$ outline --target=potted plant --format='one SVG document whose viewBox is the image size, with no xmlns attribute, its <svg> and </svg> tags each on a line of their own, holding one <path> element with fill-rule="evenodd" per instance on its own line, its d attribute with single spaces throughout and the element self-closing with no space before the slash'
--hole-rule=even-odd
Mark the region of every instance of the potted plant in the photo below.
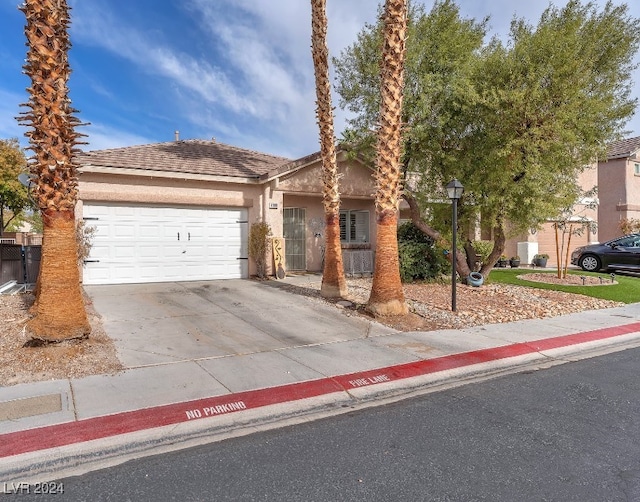
<svg viewBox="0 0 640 502">
<path fill-rule="evenodd" d="M 534 255 L 533 260 L 533 265 L 538 267 L 542 267 L 542 268 L 546 267 L 548 258 L 549 258 L 549 254 L 538 254 Z"/>
<path fill-rule="evenodd" d="M 506 255 L 501 255 L 497 262 L 497 266 L 500 268 L 506 268 L 508 261 Z"/>
<path fill-rule="evenodd" d="M 520 262 L 520 257 L 517 255 L 510 257 L 509 263 L 511 268 L 515 268 L 520 266 L 521 260 Z"/>
</svg>

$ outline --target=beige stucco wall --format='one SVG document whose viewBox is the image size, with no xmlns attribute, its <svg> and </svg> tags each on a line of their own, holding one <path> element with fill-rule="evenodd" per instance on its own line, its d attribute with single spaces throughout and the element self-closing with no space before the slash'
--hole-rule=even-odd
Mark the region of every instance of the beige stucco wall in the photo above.
<svg viewBox="0 0 640 502">
<path fill-rule="evenodd" d="M 80 178 L 78 211 L 81 215 L 83 202 L 104 202 L 137 203 L 165 205 L 204 206 L 211 207 L 246 208 L 248 213 L 249 228 L 252 223 L 262 221 L 263 217 L 271 225 L 275 235 L 282 236 L 282 193 L 271 189 L 270 185 L 222 183 L 203 180 L 193 180 L 140 176 L 126 176 L 110 174 L 83 173 Z M 249 259 L 249 274 L 255 274 L 255 264 Z M 269 210 L 269 202 L 277 204 L 278 210 Z"/>
<path fill-rule="evenodd" d="M 113 202 L 218 207 L 242 207 L 248 210 L 249 229 L 252 223 L 267 221 L 274 237 L 283 237 L 283 208 L 288 207 L 306 208 L 307 232 L 306 246 L 308 271 L 320 271 L 322 267 L 322 256 L 324 216 L 322 199 L 321 162 L 317 161 L 313 164 L 266 182 L 225 182 L 220 180 L 196 179 L 183 179 L 176 175 L 166 176 L 149 176 L 150 172 L 120 174 L 99 172 L 85 172 L 80 175 L 78 215 L 82 216 L 82 202 Z M 373 201 L 371 195 L 375 189 L 372 171 L 356 161 L 349 161 L 342 153 L 339 157 L 339 167 L 343 209 L 370 210 L 370 238 L 375 243 L 375 217 Z M 255 274 L 255 264 L 249 259 L 249 274 Z M 272 256 L 269 256 L 268 273 L 272 273 Z"/>
<path fill-rule="evenodd" d="M 626 200 L 626 172 L 627 163 L 626 159 L 617 159 L 610 161 L 601 163 L 598 176 L 599 198 L 599 208 L 598 212 L 599 230 L 599 238 L 603 242 L 619 235 L 620 235 L 619 224 L 622 214 L 618 210 L 618 206 Z"/>
<path fill-rule="evenodd" d="M 243 207 L 258 206 L 261 187 L 257 185 L 240 185 L 216 183 L 198 180 L 186 180 L 161 178 L 124 176 L 108 174 L 92 174 L 85 173 L 80 177 L 79 190 L 79 198 L 86 201 L 119 202 L 133 202 L 155 204 L 201 205 L 227 207 Z"/>
<path fill-rule="evenodd" d="M 640 176 L 635 174 L 634 169 L 635 162 L 640 164 L 640 160 L 626 159 L 617 159 L 601 163 L 599 174 L 599 195 L 600 203 L 598 215 L 600 226 L 599 238 L 603 242 L 622 235 L 619 225 L 621 220 L 625 218 L 632 219 L 640 219 Z"/>
<path fill-rule="evenodd" d="M 284 199 L 284 207 L 289 208 L 305 209 L 306 227 L 306 255 L 307 271 L 322 271 L 322 250 L 324 246 L 325 233 L 324 232 L 324 211 L 321 198 L 318 196 L 304 196 L 292 194 L 285 194 Z M 375 213 L 374 205 L 372 200 L 368 200 L 343 198 L 341 202 L 341 210 L 369 210 L 369 230 L 371 242 L 375 242 L 376 236 Z"/>
<path fill-rule="evenodd" d="M 293 173 L 284 176 L 277 182 L 277 186 L 284 194 L 283 207 L 305 209 L 306 227 L 306 262 L 308 271 L 322 271 L 322 251 L 324 247 L 324 209 L 322 203 L 322 183 L 321 160 L 314 163 Z M 374 207 L 372 195 L 375 191 L 375 182 L 371 170 L 356 160 L 349 160 L 344 153 L 339 153 L 338 158 L 338 170 L 340 178 L 341 210 L 370 210 L 369 224 L 370 240 L 375 243 L 376 232 Z M 280 227 L 280 235 L 282 235 L 282 213 Z"/>
<path fill-rule="evenodd" d="M 342 198 L 372 198 L 375 191 L 375 181 L 372 175 L 372 171 L 356 160 L 348 160 L 344 154 L 340 154 L 338 170 L 340 178 L 340 190 Z M 286 193 L 306 194 L 322 196 L 322 182 L 321 161 L 317 162 L 305 168 L 284 176 L 279 180 L 278 188 Z"/>
<path fill-rule="evenodd" d="M 530 232 L 507 239 L 505 247 L 505 255 L 509 257 L 518 255 L 518 243 L 535 243 L 537 247 L 537 254 L 549 254 L 548 266 L 557 266 L 556 236 L 553 222 L 547 222 L 542 227 L 534 233 Z M 598 177 L 599 169 L 595 163 L 582 171 L 578 178 L 579 185 L 585 191 L 592 190 L 599 182 Z M 598 222 L 598 207 L 588 208 L 588 201 L 582 201 L 574 205 L 573 214 L 574 219 L 585 218 Z M 570 252 L 577 247 L 598 241 L 600 235 L 591 233 L 586 227 L 580 235 L 573 235 L 568 245 Z M 569 235 L 565 235 L 565 253 Z M 560 245 L 562 246 L 562 232 L 559 236 Z M 523 261 L 522 265 L 529 265 Z M 535 250 L 536 246 L 530 248 Z"/>
</svg>

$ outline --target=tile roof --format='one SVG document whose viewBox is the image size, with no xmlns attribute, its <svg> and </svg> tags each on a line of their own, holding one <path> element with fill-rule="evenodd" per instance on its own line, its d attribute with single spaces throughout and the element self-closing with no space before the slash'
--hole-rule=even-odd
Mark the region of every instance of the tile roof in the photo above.
<svg viewBox="0 0 640 502">
<path fill-rule="evenodd" d="M 607 155 L 607 159 L 623 158 L 632 156 L 635 153 L 640 149 L 640 137 L 635 137 L 617 141 L 612 143 L 608 145 Z"/>
<path fill-rule="evenodd" d="M 212 141 L 196 140 L 181 140 L 177 141 L 86 152 L 78 154 L 77 159 L 81 167 L 89 166 L 130 169 L 144 171 L 154 171 L 248 178 L 257 178 L 266 173 L 274 170 L 291 161 L 291 159 L 248 150 Z"/>
<path fill-rule="evenodd" d="M 280 165 L 266 173 L 262 174 L 261 180 L 267 180 L 288 173 L 293 172 L 302 167 L 304 167 L 317 161 L 321 160 L 321 152 L 316 152 L 301 158 L 293 160 Z"/>
<path fill-rule="evenodd" d="M 319 151 L 294 160 L 292 160 L 280 165 L 261 176 L 261 180 L 266 180 L 280 176 L 289 173 L 294 172 L 299 169 L 316 162 L 321 161 L 321 152 Z M 339 159 L 341 153 L 348 154 L 350 151 L 349 147 L 343 144 L 338 144 L 336 148 L 336 154 Z M 356 153 L 353 158 L 371 169 L 373 166 L 370 165 L 362 155 Z"/>
</svg>

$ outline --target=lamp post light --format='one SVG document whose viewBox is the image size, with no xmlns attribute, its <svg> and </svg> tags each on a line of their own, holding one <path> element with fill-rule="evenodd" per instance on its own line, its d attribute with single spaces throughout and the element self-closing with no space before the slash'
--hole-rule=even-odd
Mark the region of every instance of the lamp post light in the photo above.
<svg viewBox="0 0 640 502">
<path fill-rule="evenodd" d="M 457 307 L 456 304 L 456 290 L 457 274 L 456 265 L 457 255 L 456 257 L 457 249 L 457 203 L 463 194 L 464 188 L 462 184 L 455 178 L 446 185 L 448 196 L 452 201 L 452 293 L 451 310 L 455 312 Z"/>
</svg>

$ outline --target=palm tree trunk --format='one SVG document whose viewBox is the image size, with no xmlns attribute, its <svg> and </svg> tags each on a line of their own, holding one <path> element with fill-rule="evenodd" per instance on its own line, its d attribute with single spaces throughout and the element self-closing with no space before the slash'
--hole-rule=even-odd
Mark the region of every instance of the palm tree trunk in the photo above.
<svg viewBox="0 0 640 502">
<path fill-rule="evenodd" d="M 340 236 L 339 218 L 340 200 L 333 118 L 326 38 L 327 31 L 326 0 L 311 0 L 312 12 L 312 52 L 315 76 L 317 103 L 316 113 L 319 127 L 322 164 L 323 198 L 323 203 L 325 215 L 325 256 L 321 292 L 322 296 L 331 298 L 344 297 L 347 293 L 347 288 L 344 272 Z"/>
<path fill-rule="evenodd" d="M 378 131 L 376 165 L 376 214 L 377 230 L 376 251 L 373 282 L 367 309 L 376 315 L 402 315 L 408 312 L 400 277 L 397 236 L 398 205 L 399 201 L 401 174 L 401 131 L 402 125 L 401 120 L 404 80 L 404 65 L 406 49 L 407 0 L 387 0 L 385 4 L 383 46 L 381 68 L 381 90 L 380 123 Z"/>
<path fill-rule="evenodd" d="M 32 110 L 22 114 L 20 121 L 31 128 L 25 135 L 29 138 L 34 155 L 30 160 L 30 169 L 35 179 L 34 195 L 43 218 L 43 235 L 42 256 L 36 292 L 36 302 L 33 309 L 35 317 L 26 324 L 32 337 L 44 341 L 57 341 L 88 336 L 90 329 L 82 294 L 80 283 L 76 234 L 75 207 L 77 200 L 77 167 L 74 157 L 80 134 L 74 130 L 79 121 L 73 114 L 77 111 L 71 108 L 67 84 L 70 73 L 68 61 L 69 40 L 68 36 L 69 8 L 65 0 L 26 0 L 20 8 L 26 16 L 25 34 L 27 38 L 28 52 L 24 70 L 31 80 L 29 103 L 25 105 Z"/>
<path fill-rule="evenodd" d="M 77 256 L 76 225 L 74 213 L 70 211 L 55 211 L 43 213 L 43 238 L 42 253 L 38 283 L 38 296 L 33 311 L 35 315 L 27 325 L 33 339 L 45 341 L 58 341 L 66 339 L 87 337 L 90 330 L 80 286 L 80 277 Z"/>
</svg>

